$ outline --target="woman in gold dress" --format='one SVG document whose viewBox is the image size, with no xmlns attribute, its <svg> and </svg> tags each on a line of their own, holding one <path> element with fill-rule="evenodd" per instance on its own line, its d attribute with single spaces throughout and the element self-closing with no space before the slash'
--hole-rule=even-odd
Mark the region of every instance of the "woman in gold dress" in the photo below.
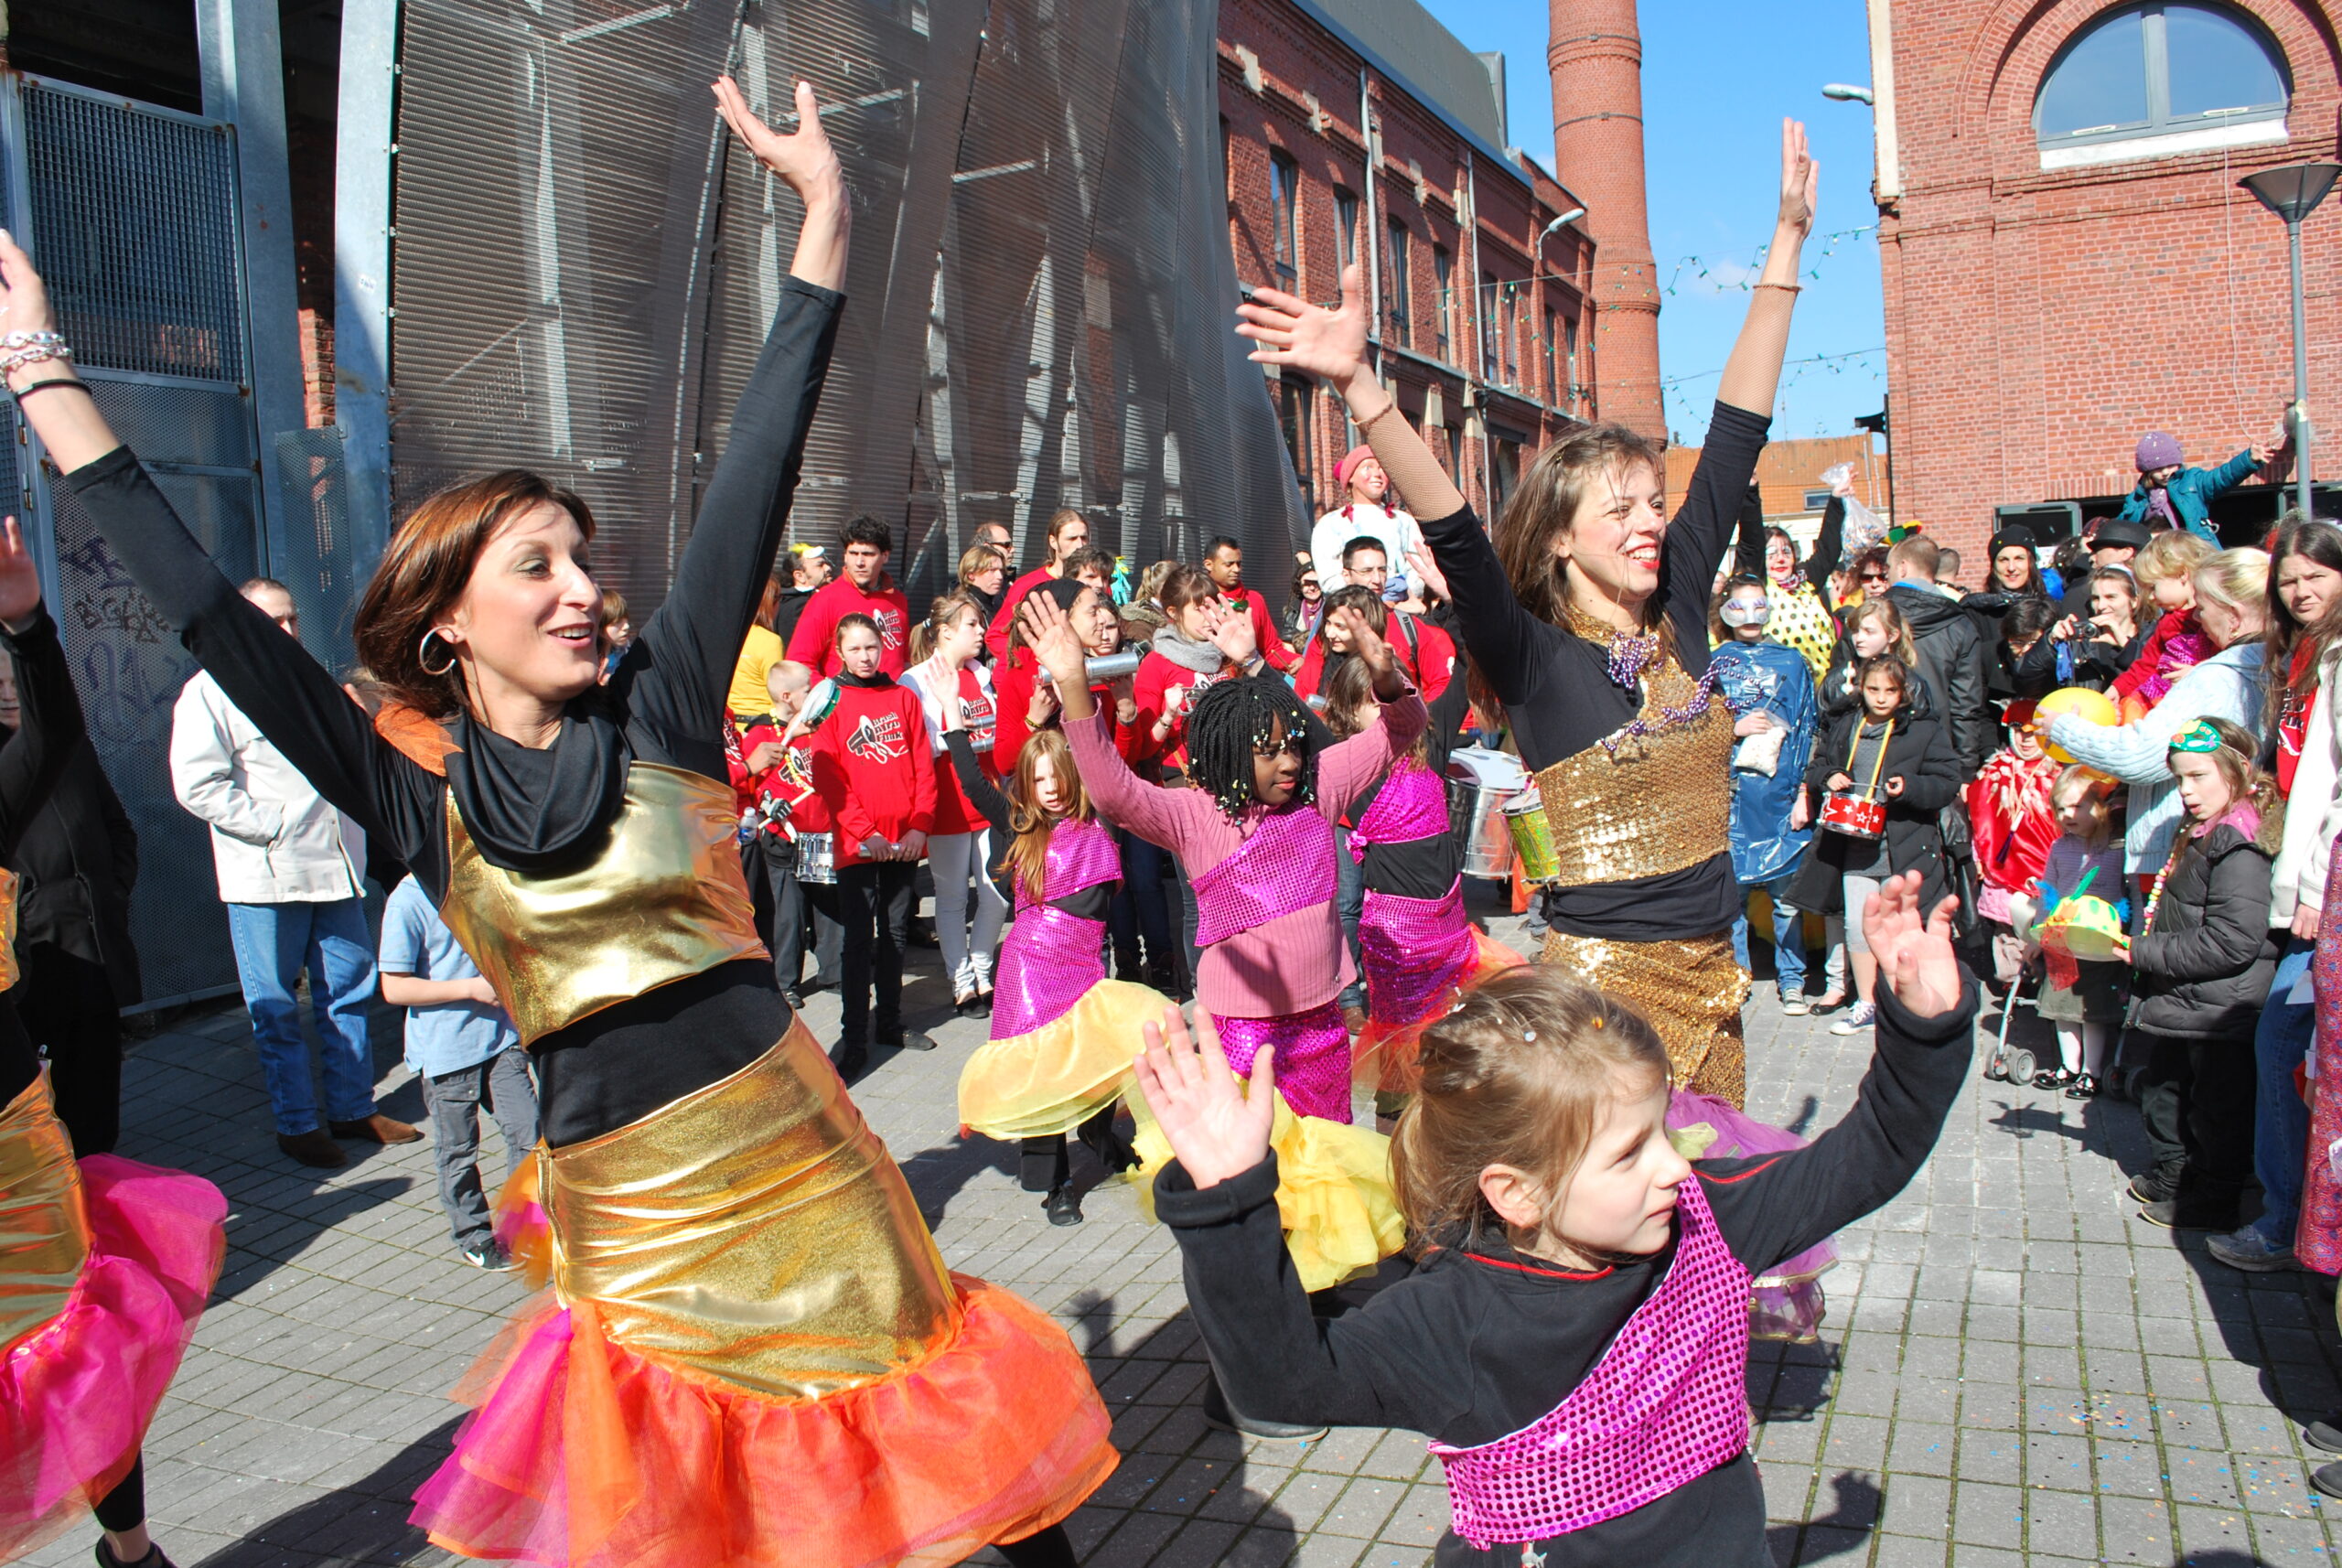
<svg viewBox="0 0 2342 1568">
<path fill-rule="evenodd" d="M 478 1411 L 418 1500 L 416 1518 L 449 1551 L 573 1568 L 711 1568 L 758 1563 L 823 1568 L 949 1561 L 995 1542 L 1018 1564 L 1072 1563 L 1059 1523 L 1113 1468 L 1108 1418 L 1080 1356 L 1057 1325 L 1009 1294 L 946 1270 L 901 1174 L 779 991 L 750 919 L 720 740 L 728 676 L 776 552 L 835 335 L 847 243 L 848 195 L 809 84 L 796 90 L 797 134 L 768 131 L 726 79 L 715 93 L 732 132 L 805 203 L 791 276 L 664 606 L 646 622 L 607 681 L 586 505 L 532 475 L 507 471 L 441 492 L 402 524 L 359 608 L 359 652 L 396 700 L 373 722 L 218 573 L 78 384 L 61 357 L 9 376 L 45 445 L 141 588 L 234 701 L 320 789 L 406 861 L 515 1020 L 540 1073 L 545 1144 L 531 1165 L 553 1283 L 467 1380 Z M 48 332 L 48 302 L 23 252 L 0 240 L 0 326 Z"/>
<path fill-rule="evenodd" d="M 1365 362 L 1366 305 L 1350 275 L 1338 311 L 1265 289 L 1239 310 L 1258 360 L 1317 374 L 1338 389 L 1391 478 L 1413 503 L 1434 556 L 1447 578 L 1471 660 L 1506 706 L 1524 761 L 1535 773 L 1560 864 L 1558 881 L 1544 895 L 1545 961 L 1570 964 L 1604 990 L 1636 1003 L 1665 1041 L 1678 1084 L 1742 1104 L 1746 1076 L 1739 1011 L 1748 985 L 1728 939 L 1739 897 L 1727 843 L 1734 725 L 1709 671 L 1708 597 L 1766 435 L 1788 338 L 1800 248 L 1813 222 L 1817 175 L 1799 124 L 1784 122 L 1778 224 L 1742 330 L 1723 374 L 1702 457 L 1676 514 L 1662 511 L 1663 450 L 1652 437 L 1617 423 L 1589 426 L 1548 446 L 1521 478 L 1494 542 Z"/>
</svg>

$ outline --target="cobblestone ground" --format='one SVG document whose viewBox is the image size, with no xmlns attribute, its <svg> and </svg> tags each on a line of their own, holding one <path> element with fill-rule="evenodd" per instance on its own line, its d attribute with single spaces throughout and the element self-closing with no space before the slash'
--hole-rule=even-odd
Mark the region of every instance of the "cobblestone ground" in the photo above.
<svg viewBox="0 0 2342 1568">
<path fill-rule="evenodd" d="M 1929 1166 L 1896 1203 L 1842 1237 L 1821 1345 L 1757 1350 L 1749 1372 L 1775 1561 L 1900 1568 L 2011 1563 L 2325 1563 L 2342 1547 L 2342 1511 L 2307 1488 L 2298 1422 L 2342 1404 L 2331 1300 L 2300 1274 L 2241 1276 L 2134 1216 L 2121 1189 L 2144 1155 L 2136 1112 L 2107 1099 L 2090 1104 L 1972 1079 Z M 228 1269 L 146 1450 L 156 1532 L 184 1568 L 437 1562 L 442 1556 L 405 1524 L 408 1494 L 446 1455 L 460 1411 L 446 1394 L 524 1294 L 515 1279 L 465 1268 L 446 1240 L 428 1145 L 366 1152 L 339 1173 L 308 1173 L 279 1156 L 240 1008 L 184 1021 L 138 1048 L 130 1064 L 123 1154 L 204 1173 L 231 1198 Z M 1198 1402 L 1206 1366 L 1185 1306 L 1176 1251 L 1121 1186 L 1090 1192 L 1084 1226 L 1053 1230 L 1015 1181 L 1006 1147 L 956 1136 L 953 1079 L 983 1026 L 949 1019 L 931 951 L 920 951 L 911 1013 L 942 1042 L 934 1054 L 883 1054 L 855 1095 L 902 1163 L 951 1265 L 1012 1286 L 1059 1317 L 1084 1350 L 1113 1412 L 1122 1467 L 1070 1524 L 1085 1562 L 1116 1568 L 1289 1562 L 1325 1568 L 1426 1563 L 1446 1512 L 1436 1469 L 1413 1434 L 1344 1429 L 1310 1446 L 1240 1440 L 1205 1428 Z M 1831 1036 L 1826 1020 L 1783 1017 L 1762 985 L 1749 1015 L 1751 1111 L 1805 1131 L 1826 1128 L 1852 1101 L 1869 1042 Z M 385 1109 L 414 1121 L 422 1109 L 386 1016 L 378 1035 Z M 43 1568 L 89 1561 L 87 1527 L 32 1557 Z M 808 1012 L 817 1030 L 834 1025 L 835 1001 L 817 995 Z"/>
</svg>

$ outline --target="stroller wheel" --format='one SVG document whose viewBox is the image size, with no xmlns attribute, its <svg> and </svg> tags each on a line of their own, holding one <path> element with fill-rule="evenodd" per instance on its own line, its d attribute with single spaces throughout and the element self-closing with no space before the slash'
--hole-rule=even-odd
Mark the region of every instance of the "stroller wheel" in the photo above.
<svg viewBox="0 0 2342 1568">
<path fill-rule="evenodd" d="M 1982 1076 L 1988 1081 L 2006 1081 L 2009 1077 L 2004 1057 L 1997 1050 L 1989 1057 Z"/>
<path fill-rule="evenodd" d="M 2141 1081 L 2143 1076 L 2143 1067 L 2122 1067 L 2106 1078 L 2107 1086 L 2120 1100 L 2135 1105 L 2140 1100 Z"/>
<path fill-rule="evenodd" d="M 2007 1080 L 2014 1083 L 2030 1084 L 2037 1069 L 2036 1058 L 2031 1050 L 2020 1047 L 2010 1051 L 2004 1063 Z"/>
</svg>

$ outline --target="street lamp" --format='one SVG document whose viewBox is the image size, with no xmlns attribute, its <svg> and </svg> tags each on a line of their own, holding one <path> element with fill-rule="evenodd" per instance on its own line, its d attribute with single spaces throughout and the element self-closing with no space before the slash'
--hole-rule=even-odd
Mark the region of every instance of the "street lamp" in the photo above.
<svg viewBox="0 0 2342 1568">
<path fill-rule="evenodd" d="M 2300 225 L 2317 208 L 2342 175 L 2342 163 L 2312 162 L 2263 169 L 2239 181 L 2286 225 L 2290 250 L 2294 358 L 2294 402 L 2287 413 L 2296 448 L 2298 509 L 2304 519 L 2313 515 L 2310 454 L 2311 427 L 2306 407 L 2306 334 Z"/>
<path fill-rule="evenodd" d="M 1824 84 L 1821 90 L 1824 98 L 1842 102 L 1855 102 L 1875 106 L 1875 97 L 1872 89 L 1853 84 L 1834 82 Z"/>
<path fill-rule="evenodd" d="M 1563 226 L 1586 216 L 1586 209 L 1580 205 L 1554 218 L 1543 230 L 1538 238 L 1541 242 L 1560 231 Z"/>
</svg>

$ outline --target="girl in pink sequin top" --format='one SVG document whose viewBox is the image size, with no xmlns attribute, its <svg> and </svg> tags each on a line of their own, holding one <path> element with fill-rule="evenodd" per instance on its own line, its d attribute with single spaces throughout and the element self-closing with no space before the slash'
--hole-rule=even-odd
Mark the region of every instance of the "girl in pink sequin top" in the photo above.
<svg viewBox="0 0 2342 1568">
<path fill-rule="evenodd" d="M 1952 952 L 1950 902 L 1923 923 L 1917 875 L 1891 877 L 1866 917 L 1884 979 L 1874 1063 L 1846 1119 L 1805 1148 L 1747 1158 L 1687 1160 L 1668 1135 L 1668 1058 L 1643 1018 L 1556 966 L 1525 966 L 1491 978 L 1423 1035 L 1421 1086 L 1393 1140 L 1394 1173 L 1421 1267 L 1344 1316 L 1316 1319 L 1280 1245 L 1268 1115 L 1273 1068 L 1256 1065 L 1248 1093 L 1214 1043 L 1151 1032 L 1137 1083 L 1176 1157 L 1155 1178 L 1156 1210 L 1180 1240 L 1190 1307 L 1230 1401 L 1252 1416 L 1276 1423 L 1406 1427 L 1430 1435 L 1449 1483 L 1454 1528 L 1436 1547 L 1437 1564 L 1768 1568 L 1764 1498 L 1748 1450 L 1746 1373 L 1750 1279 L 1891 1199 L 1926 1158 L 1966 1074 L 1977 993 Z"/>
</svg>

